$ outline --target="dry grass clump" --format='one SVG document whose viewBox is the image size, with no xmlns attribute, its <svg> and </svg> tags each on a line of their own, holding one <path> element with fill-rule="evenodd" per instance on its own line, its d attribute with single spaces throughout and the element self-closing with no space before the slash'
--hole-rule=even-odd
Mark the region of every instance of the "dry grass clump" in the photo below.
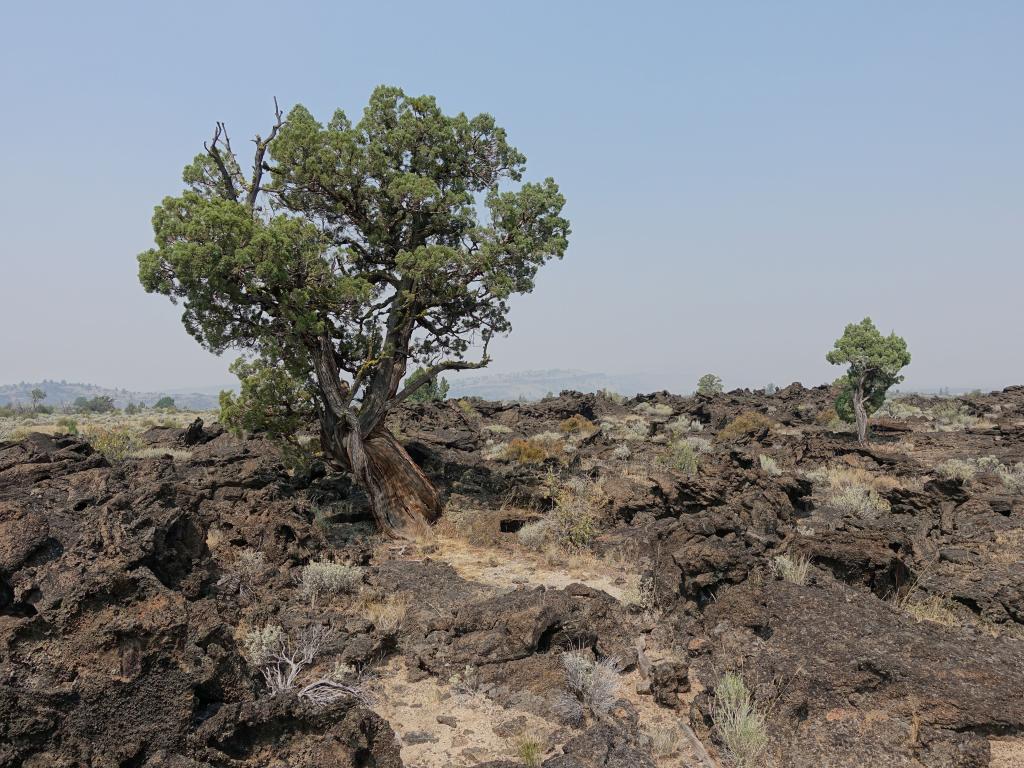
<svg viewBox="0 0 1024 768">
<path fill-rule="evenodd" d="M 770 430 L 775 426 L 775 422 L 763 414 L 753 411 L 744 411 L 718 432 L 717 439 L 724 442 L 734 442 L 743 438 L 754 435 L 764 430 Z"/>
<path fill-rule="evenodd" d="M 599 429 L 598 425 L 588 419 L 580 414 L 575 414 L 560 422 L 559 426 L 559 430 L 564 433 L 570 435 L 576 435 L 582 437 L 588 437 L 596 433 Z"/>
<path fill-rule="evenodd" d="M 526 439 L 516 439 L 504 444 L 492 448 L 484 453 L 484 457 L 490 459 L 499 459 L 522 465 L 542 463 L 551 458 L 563 459 L 565 455 L 566 447 L 564 435 L 554 432 L 544 432 Z"/>
<path fill-rule="evenodd" d="M 374 599 L 365 603 L 363 607 L 364 616 L 381 635 L 391 636 L 398 633 L 406 617 L 410 602 L 408 595 L 401 593 L 389 595 L 382 599 Z"/>
<path fill-rule="evenodd" d="M 502 424 L 490 424 L 482 426 L 482 431 L 497 435 L 502 434 L 509 434 L 514 431 L 512 428 Z"/>
<path fill-rule="evenodd" d="M 897 605 L 906 613 L 912 617 L 919 623 L 926 621 L 940 624 L 944 626 L 955 627 L 963 625 L 960 619 L 952 609 L 952 602 L 936 595 L 932 595 L 920 600 L 909 599 L 901 602 Z"/>
<path fill-rule="evenodd" d="M 181 449 L 157 447 L 146 448 L 133 450 L 127 453 L 127 458 L 138 459 L 160 458 L 165 456 L 169 456 L 175 461 L 179 461 L 184 462 L 190 460 L 192 456 L 192 451 Z"/>
<path fill-rule="evenodd" d="M 652 754 L 657 758 L 667 758 L 677 753 L 682 745 L 684 736 L 679 728 L 674 724 L 658 723 L 649 728 L 647 735 L 650 741 Z"/>
<path fill-rule="evenodd" d="M 770 476 L 780 476 L 783 470 L 779 467 L 777 461 L 772 456 L 764 454 L 759 454 L 759 463 L 762 470 L 763 471 Z"/>
<path fill-rule="evenodd" d="M 881 513 L 890 511 L 890 504 L 879 494 L 900 486 L 899 480 L 885 475 L 875 476 L 865 470 L 832 465 L 827 467 L 820 467 L 805 474 L 815 485 L 815 491 L 823 500 L 824 504 L 841 512 L 852 514 Z"/>
<path fill-rule="evenodd" d="M 810 564 L 810 560 L 804 556 L 798 556 L 794 558 L 787 555 L 777 555 L 772 562 L 772 568 L 775 573 L 784 580 L 788 582 L 800 585 L 805 585 L 809 574 Z"/>
<path fill-rule="evenodd" d="M 937 474 L 946 479 L 951 479 L 965 482 L 973 479 L 976 473 L 976 467 L 970 462 L 958 459 L 952 458 L 942 462 L 935 467 Z"/>
<path fill-rule="evenodd" d="M 356 592 L 362 584 L 362 569 L 357 567 L 328 561 L 312 561 L 302 568 L 301 575 L 301 585 L 303 593 L 314 606 L 320 597 L 327 595 Z"/>
<path fill-rule="evenodd" d="M 666 404 L 660 403 L 652 403 L 644 402 L 636 406 L 633 410 L 641 416 L 654 423 L 663 423 L 667 421 L 671 418 L 674 412 L 672 407 Z"/>
<path fill-rule="evenodd" d="M 728 671 L 717 683 L 714 690 L 712 712 L 715 728 L 737 768 L 754 768 L 759 762 L 767 747 L 767 736 L 765 715 L 754 705 L 751 694 L 741 676 Z"/>
<path fill-rule="evenodd" d="M 618 659 L 611 657 L 596 662 L 587 652 L 574 650 L 562 653 L 561 660 L 566 677 L 566 685 L 569 692 L 581 706 L 598 715 L 606 715 L 615 704 L 619 697 Z"/>
</svg>

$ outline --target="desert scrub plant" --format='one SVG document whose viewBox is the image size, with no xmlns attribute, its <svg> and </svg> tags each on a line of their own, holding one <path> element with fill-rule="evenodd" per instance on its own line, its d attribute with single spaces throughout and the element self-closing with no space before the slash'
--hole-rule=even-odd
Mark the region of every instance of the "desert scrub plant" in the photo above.
<svg viewBox="0 0 1024 768">
<path fill-rule="evenodd" d="M 192 451 L 182 449 L 154 447 L 149 448 L 135 449 L 128 452 L 126 458 L 139 459 L 160 458 L 166 456 L 170 456 L 176 462 L 180 461 L 183 462 L 190 460 L 192 456 Z"/>
<path fill-rule="evenodd" d="M 262 577 L 267 565 L 264 554 L 257 550 L 249 548 L 240 551 L 232 564 L 228 576 L 221 581 L 227 584 L 231 590 L 243 596 L 251 597 L 255 595 L 255 590 Z"/>
<path fill-rule="evenodd" d="M 588 419 L 580 414 L 575 414 L 560 422 L 559 426 L 559 430 L 563 433 L 570 435 L 577 435 L 581 437 L 588 437 L 596 433 L 599 429 L 598 425 Z"/>
<path fill-rule="evenodd" d="M 746 437 L 755 435 L 764 430 L 770 430 L 775 426 L 775 422 L 763 414 L 753 411 L 745 411 L 736 417 L 718 432 L 716 438 L 723 442 L 734 442 Z"/>
<path fill-rule="evenodd" d="M 850 514 L 884 513 L 890 511 L 890 504 L 878 493 L 898 486 L 898 482 L 886 476 L 875 477 L 865 470 L 835 466 L 820 467 L 804 474 L 815 484 L 815 491 L 822 499 L 824 504 L 838 511 Z"/>
<path fill-rule="evenodd" d="M 942 462 L 935 467 L 936 473 L 946 479 L 957 480 L 961 482 L 965 482 L 973 479 L 976 473 L 976 467 L 972 463 L 959 459 L 951 458 Z"/>
<path fill-rule="evenodd" d="M 519 759 L 526 768 L 540 768 L 543 759 L 544 749 L 540 742 L 532 738 L 526 737 L 517 744 L 516 753 Z"/>
<path fill-rule="evenodd" d="M 612 656 L 596 662 L 589 654 L 580 649 L 561 653 L 561 660 L 566 678 L 566 685 L 570 694 L 582 705 L 595 714 L 602 715 L 607 714 L 615 704 L 619 696 L 618 661 Z"/>
<path fill-rule="evenodd" d="M 762 470 L 763 471 L 770 476 L 776 477 L 781 475 L 782 471 L 777 462 L 772 456 L 765 454 L 759 454 L 759 463 Z"/>
<path fill-rule="evenodd" d="M 272 658 L 286 643 L 286 635 L 280 625 L 269 624 L 261 627 L 251 629 L 244 633 L 242 637 L 243 652 L 246 659 L 255 667 L 261 667 L 270 662 Z"/>
<path fill-rule="evenodd" d="M 794 558 L 787 555 L 778 555 L 772 559 L 772 569 L 779 577 L 788 582 L 800 585 L 806 584 L 809 572 L 810 564 L 810 560 L 804 556 L 798 556 Z"/>
<path fill-rule="evenodd" d="M 262 628 L 251 630 L 245 637 L 246 654 L 249 661 L 261 671 L 271 696 L 295 689 L 299 675 L 319 654 L 330 637 L 330 630 L 321 625 L 311 625 L 304 630 L 296 642 L 292 642 L 279 625 L 268 625 Z"/>
<path fill-rule="evenodd" d="M 686 440 L 677 440 L 670 443 L 662 459 L 665 465 L 691 477 L 697 473 L 699 466 L 698 456 L 693 444 Z"/>
<path fill-rule="evenodd" d="M 356 592 L 362 583 L 362 569 L 344 564 L 326 561 L 313 561 L 303 567 L 301 573 L 301 585 L 303 594 L 314 605 L 321 596 Z"/>
<path fill-rule="evenodd" d="M 482 431 L 487 432 L 494 435 L 509 434 L 513 432 L 513 429 L 503 424 L 490 424 L 482 426 Z"/>
<path fill-rule="evenodd" d="M 136 447 L 135 436 L 128 430 L 123 428 L 109 427 L 102 427 L 88 432 L 86 436 L 92 446 L 110 462 L 117 463 L 124 461 Z"/>
<path fill-rule="evenodd" d="M 622 601 L 625 605 L 638 608 L 644 611 L 648 611 L 654 608 L 655 600 L 653 579 L 637 574 L 629 574 L 626 578 L 626 585 L 622 592 Z"/>
<path fill-rule="evenodd" d="M 954 400 L 945 400 L 929 409 L 929 414 L 940 431 L 961 431 L 971 426 L 977 425 L 981 420 L 969 414 L 967 406 Z"/>
<path fill-rule="evenodd" d="M 876 412 L 871 415 L 878 417 L 887 417 L 896 420 L 905 420 L 923 415 L 923 409 L 901 401 L 897 399 L 886 399 Z"/>
<path fill-rule="evenodd" d="M 713 690 L 712 717 L 717 732 L 737 768 L 753 768 L 757 766 L 767 747 L 767 736 L 765 716 L 754 704 L 751 694 L 741 676 L 732 672 L 727 672 L 720 679 Z"/>
<path fill-rule="evenodd" d="M 682 414 L 675 419 L 667 423 L 664 428 L 667 433 L 672 437 L 678 437 L 690 433 L 697 433 L 703 431 L 705 425 L 699 420 L 693 418 L 686 414 Z"/>
</svg>

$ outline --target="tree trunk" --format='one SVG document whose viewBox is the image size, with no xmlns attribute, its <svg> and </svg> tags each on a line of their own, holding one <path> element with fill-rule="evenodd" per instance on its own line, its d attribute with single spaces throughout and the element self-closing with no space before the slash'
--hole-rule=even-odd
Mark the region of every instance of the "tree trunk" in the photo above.
<svg viewBox="0 0 1024 768">
<path fill-rule="evenodd" d="M 381 423 L 367 436 L 361 440 L 354 431 L 340 429 L 336 426 L 323 442 L 330 455 L 351 471 L 357 481 L 366 491 L 377 526 L 382 534 L 389 537 L 407 536 L 423 531 L 440 515 L 439 494 L 425 475 L 389 430 Z"/>
<path fill-rule="evenodd" d="M 859 443 L 866 444 L 867 438 L 868 418 L 864 404 L 864 392 L 862 383 L 853 388 L 852 397 L 852 402 L 855 414 L 858 439 Z"/>
</svg>

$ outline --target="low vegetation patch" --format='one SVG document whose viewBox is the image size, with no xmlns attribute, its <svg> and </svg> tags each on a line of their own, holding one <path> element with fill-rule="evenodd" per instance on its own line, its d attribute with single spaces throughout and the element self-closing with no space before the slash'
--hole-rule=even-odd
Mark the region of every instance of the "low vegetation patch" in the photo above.
<svg viewBox="0 0 1024 768">
<path fill-rule="evenodd" d="M 788 555 L 777 555 L 772 562 L 772 567 L 774 571 L 779 577 L 788 582 L 800 585 L 805 585 L 809 574 L 810 564 L 810 560 L 803 556 L 792 557 Z"/>
<path fill-rule="evenodd" d="M 755 411 L 744 411 L 719 431 L 716 437 L 723 442 L 734 442 L 757 434 L 765 430 L 771 430 L 776 423 L 768 417 Z"/>
<path fill-rule="evenodd" d="M 314 561 L 303 567 L 301 573 L 301 585 L 303 593 L 314 606 L 319 598 L 330 595 L 356 592 L 362 584 L 362 569 L 345 564 L 323 561 Z"/>
<path fill-rule="evenodd" d="M 588 437 L 596 433 L 599 429 L 598 425 L 588 419 L 580 414 L 575 414 L 559 423 L 559 429 L 562 433 L 584 437 Z"/>
<path fill-rule="evenodd" d="M 825 505 L 841 512 L 852 514 L 882 513 L 890 511 L 890 504 L 880 495 L 880 491 L 890 490 L 899 486 L 898 481 L 887 476 L 874 476 L 865 470 L 832 465 L 807 472 L 805 476 L 815 484 L 815 492 L 822 500 Z"/>
<path fill-rule="evenodd" d="M 566 677 L 566 685 L 569 692 L 581 706 L 596 715 L 606 715 L 619 699 L 619 679 L 617 659 L 610 657 L 596 662 L 587 651 L 580 650 L 567 652 L 561 654 L 561 661 Z"/>
<path fill-rule="evenodd" d="M 712 708 L 714 727 L 737 768 L 753 768 L 757 766 L 767 747 L 767 737 L 765 715 L 754 705 L 752 696 L 741 676 L 729 671 L 719 681 L 715 687 Z"/>
<path fill-rule="evenodd" d="M 780 476 L 782 471 L 777 462 L 772 456 L 765 454 L 759 454 L 759 463 L 762 470 L 763 471 L 770 476 Z"/>
<path fill-rule="evenodd" d="M 963 482 L 973 479 L 976 473 L 976 466 L 970 462 L 954 458 L 948 459 L 936 466 L 936 471 L 942 478 L 957 480 Z"/>
<path fill-rule="evenodd" d="M 698 452 L 693 443 L 685 439 L 670 442 L 663 459 L 664 463 L 669 467 L 691 477 L 697 474 L 699 466 Z"/>
</svg>

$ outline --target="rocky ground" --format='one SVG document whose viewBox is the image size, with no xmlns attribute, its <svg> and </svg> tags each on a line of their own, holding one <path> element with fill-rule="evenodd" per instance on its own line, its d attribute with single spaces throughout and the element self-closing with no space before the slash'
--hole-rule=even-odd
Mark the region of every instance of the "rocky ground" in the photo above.
<svg viewBox="0 0 1024 768">
<path fill-rule="evenodd" d="M 0 444 L 0 766 L 196 768 L 277 766 L 559 768 L 682 766 L 923 766 L 941 768 L 1024 766 L 1024 388 L 951 400 L 911 398 L 894 401 L 876 418 L 872 445 L 863 448 L 833 422 L 828 391 L 795 385 L 770 395 L 746 392 L 684 398 L 661 394 L 631 400 L 570 393 L 529 405 L 462 401 L 409 407 L 392 424 L 410 451 L 447 495 L 446 513 L 431 535 L 403 543 L 375 539 L 362 495 L 342 478 L 287 470 L 265 440 L 233 438 L 216 427 L 154 428 L 140 436 L 143 458 L 105 456 L 79 437 L 35 433 Z"/>
</svg>

